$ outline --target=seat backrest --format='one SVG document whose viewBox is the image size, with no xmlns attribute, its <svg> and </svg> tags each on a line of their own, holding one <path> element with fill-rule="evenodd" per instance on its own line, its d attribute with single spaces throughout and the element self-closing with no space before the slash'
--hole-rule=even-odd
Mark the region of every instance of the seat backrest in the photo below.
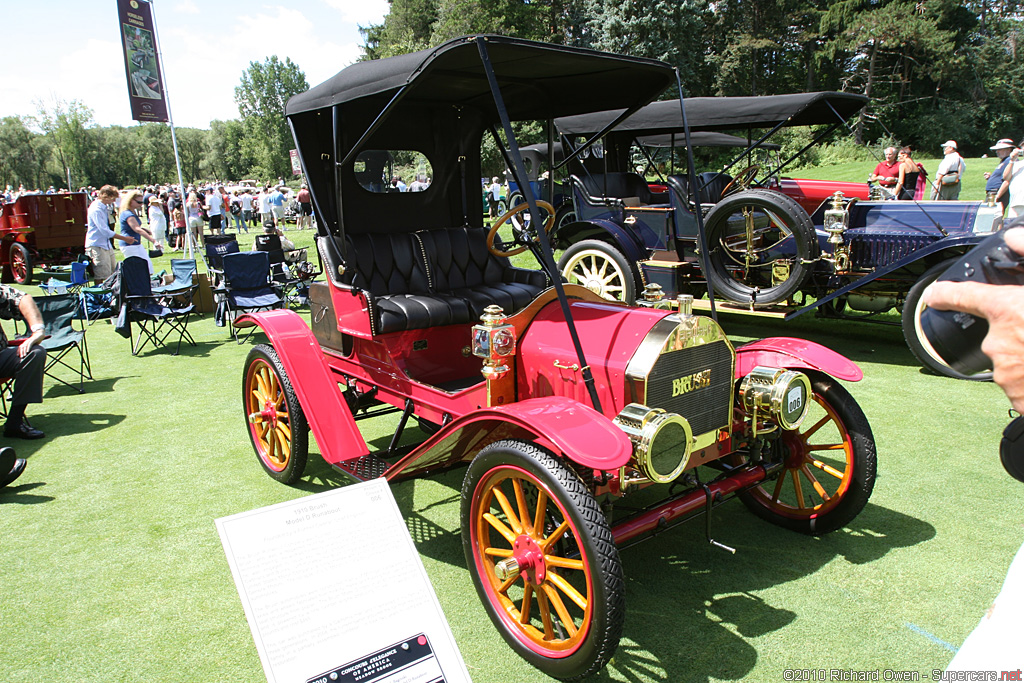
<svg viewBox="0 0 1024 683">
<path fill-rule="evenodd" d="M 637 174 L 629 172 L 614 172 L 605 174 L 590 174 L 582 178 L 585 187 L 591 196 L 602 197 L 622 198 L 637 197 L 641 204 L 650 204 L 652 199 L 650 190 L 646 181 Z"/>
<path fill-rule="evenodd" d="M 461 228 L 428 230 L 417 233 L 422 242 L 434 291 L 445 292 L 486 284 L 503 282 L 505 271 L 511 267 L 509 260 L 491 254 L 486 245 L 487 228 Z"/>
<path fill-rule="evenodd" d="M 734 179 L 729 174 L 722 172 L 705 172 L 698 175 L 698 196 L 701 203 L 717 203 L 722 198 L 722 194 L 726 186 Z"/>
<path fill-rule="evenodd" d="M 279 251 L 283 249 L 280 236 L 275 234 L 262 234 L 255 237 L 255 249 L 258 251 L 267 251 L 265 252 Z"/>
<path fill-rule="evenodd" d="M 218 269 L 222 269 L 223 257 L 229 254 L 239 253 L 240 249 L 237 240 L 222 242 L 213 242 L 207 241 L 205 246 L 207 261 L 211 267 Z"/>
<path fill-rule="evenodd" d="M 85 263 L 79 261 L 71 262 L 71 277 L 70 284 L 75 285 L 79 285 L 86 284 L 88 280 L 87 275 L 87 267 Z"/>
<path fill-rule="evenodd" d="M 128 256 L 120 265 L 121 270 L 120 285 L 122 294 L 130 296 L 151 296 L 152 294 L 149 265 L 145 259 L 135 256 Z"/>
<path fill-rule="evenodd" d="M 197 271 L 197 264 L 195 259 L 175 259 L 171 258 L 171 270 L 176 284 L 187 284 L 191 285 L 193 276 Z"/>
<path fill-rule="evenodd" d="M 35 300 L 41 315 L 46 334 L 53 338 L 59 338 L 67 331 L 72 329 L 72 320 L 78 315 L 82 305 L 79 295 L 74 293 L 66 293 L 40 297 Z"/>
<path fill-rule="evenodd" d="M 238 252 L 225 255 L 223 261 L 223 269 L 226 287 L 229 291 L 234 290 L 248 291 L 264 289 L 269 289 L 268 277 L 270 268 L 268 255 L 264 252 L 252 251 L 254 252 Z"/>
<path fill-rule="evenodd" d="M 425 294 L 431 291 L 419 240 L 411 233 L 351 234 L 346 236 L 347 247 L 345 259 L 346 271 L 342 279 L 344 283 L 367 290 L 374 296 L 401 294 Z"/>
</svg>

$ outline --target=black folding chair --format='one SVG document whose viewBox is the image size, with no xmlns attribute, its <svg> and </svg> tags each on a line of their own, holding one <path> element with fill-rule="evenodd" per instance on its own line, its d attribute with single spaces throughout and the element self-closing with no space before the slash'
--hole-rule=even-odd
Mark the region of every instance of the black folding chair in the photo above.
<svg viewBox="0 0 1024 683">
<path fill-rule="evenodd" d="M 237 241 L 233 236 L 229 239 L 214 239 L 221 236 L 209 236 L 206 241 L 205 248 L 205 257 L 208 273 L 209 271 L 211 282 L 211 286 L 216 287 L 220 286 L 223 275 L 223 258 L 228 254 L 235 253 L 239 253 L 240 249 Z"/>
<path fill-rule="evenodd" d="M 242 313 L 283 308 L 284 299 L 269 277 L 269 259 L 266 252 L 253 251 L 225 255 L 223 262 L 224 282 L 218 293 L 223 295 L 221 309 L 218 313 L 220 321 L 229 326 L 233 338 L 240 344 L 247 340 L 257 328 L 253 327 L 244 338 L 239 339 L 239 330 L 233 323 L 236 317 Z"/>
<path fill-rule="evenodd" d="M 166 339 L 174 333 L 178 333 L 177 347 L 173 355 L 178 355 L 182 341 L 187 340 L 193 347 L 196 343 L 187 329 L 188 319 L 194 307 L 191 303 L 184 306 L 172 308 L 164 305 L 162 295 L 154 295 L 147 262 L 139 257 L 128 257 L 121 263 L 120 296 L 122 306 L 126 307 L 126 322 L 129 326 L 128 335 L 132 348 L 132 355 L 136 355 L 149 343 L 156 347 L 165 345 Z M 137 341 L 131 331 L 131 323 L 136 323 L 139 330 Z"/>
<path fill-rule="evenodd" d="M 299 290 L 308 290 L 308 283 L 294 274 L 288 262 L 279 236 L 275 234 L 256 235 L 255 242 L 255 250 L 267 253 L 269 261 L 269 270 L 272 281 L 278 285 L 286 304 L 290 307 L 303 303 L 304 297 Z M 301 250 L 292 250 L 293 253 Z"/>
<path fill-rule="evenodd" d="M 52 294 L 35 300 L 41 314 L 47 337 L 39 345 L 46 350 L 48 356 L 44 371 L 45 375 L 84 394 L 84 379 L 93 379 L 91 369 L 85 331 L 75 329 L 73 320 L 80 317 L 82 302 L 78 293 Z M 75 373 L 78 377 L 77 386 L 54 374 L 55 366 L 61 366 Z M 73 352 L 77 352 L 79 358 L 78 362 L 74 363 Z"/>
</svg>

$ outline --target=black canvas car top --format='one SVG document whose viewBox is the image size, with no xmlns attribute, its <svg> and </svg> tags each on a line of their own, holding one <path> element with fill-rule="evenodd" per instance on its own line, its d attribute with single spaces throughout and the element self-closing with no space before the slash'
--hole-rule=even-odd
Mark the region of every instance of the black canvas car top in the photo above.
<svg viewBox="0 0 1024 683">
<path fill-rule="evenodd" d="M 784 123 L 794 126 L 836 123 L 837 115 L 845 120 L 863 108 L 870 99 L 861 95 L 837 92 L 816 92 L 752 97 L 705 97 L 687 98 L 685 102 L 687 121 L 691 131 L 710 131 L 746 128 L 768 128 Z M 678 100 L 652 102 L 615 127 L 615 131 L 643 131 L 649 133 L 682 131 L 682 117 Z M 555 123 L 561 135 L 596 133 L 622 113 L 621 109 L 558 118 Z"/>
<path fill-rule="evenodd" d="M 672 68 L 664 62 L 498 36 L 483 36 L 511 118 L 518 119 L 569 115 L 613 107 L 628 107 L 641 98 L 653 99 L 675 80 Z M 453 39 L 435 48 L 390 58 L 355 63 L 324 82 L 290 99 L 285 107 L 288 117 L 364 98 L 389 97 L 405 86 L 411 86 L 405 101 L 458 104 L 493 108 L 491 92 L 482 65 L 476 36 Z"/>
</svg>

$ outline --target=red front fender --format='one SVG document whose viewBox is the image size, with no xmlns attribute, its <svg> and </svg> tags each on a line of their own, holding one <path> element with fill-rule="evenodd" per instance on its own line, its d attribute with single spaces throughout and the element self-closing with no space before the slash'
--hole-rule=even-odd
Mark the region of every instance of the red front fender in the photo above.
<svg viewBox="0 0 1024 683">
<path fill-rule="evenodd" d="M 573 399 L 557 396 L 523 400 L 504 406 L 480 409 L 455 420 L 389 469 L 386 475 L 390 480 L 408 469 L 430 468 L 440 463 L 451 463 L 466 459 L 492 441 L 508 437 L 534 438 L 544 441 L 571 460 L 586 467 L 602 470 L 613 470 L 625 465 L 632 455 L 632 445 L 626 434 L 601 413 Z"/>
<path fill-rule="evenodd" d="M 274 347 L 286 371 L 324 459 L 331 464 L 368 454 L 369 450 L 342 395 L 338 382 L 326 362 L 318 342 L 309 327 L 298 314 L 289 310 L 275 310 L 239 316 L 234 323 L 240 326 L 257 325 L 263 330 Z"/>
<path fill-rule="evenodd" d="M 737 354 L 735 375 L 737 378 L 747 375 L 757 365 L 784 368 L 801 368 L 820 371 L 843 380 L 858 381 L 863 378 L 863 372 L 856 364 L 840 354 L 819 344 L 807 340 L 784 337 L 773 337 L 752 342 L 736 349 Z"/>
</svg>

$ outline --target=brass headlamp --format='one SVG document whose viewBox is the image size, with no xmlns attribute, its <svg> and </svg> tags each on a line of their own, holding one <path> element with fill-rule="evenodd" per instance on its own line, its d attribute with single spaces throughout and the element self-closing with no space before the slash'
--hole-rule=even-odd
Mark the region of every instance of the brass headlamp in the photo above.
<svg viewBox="0 0 1024 683">
<path fill-rule="evenodd" d="M 472 327 L 472 354 L 485 360 L 482 370 L 483 376 L 489 380 L 502 378 L 510 369 L 505 360 L 514 354 L 516 349 L 516 336 L 514 327 L 508 323 L 501 307 L 493 304 L 485 307 L 480 323 Z"/>
<path fill-rule="evenodd" d="M 739 400 L 745 411 L 750 415 L 753 435 L 757 436 L 757 423 L 759 418 L 771 420 L 784 430 L 795 430 L 800 426 L 807 414 L 811 395 L 810 379 L 803 373 L 791 370 L 762 366 L 757 366 L 740 382 L 739 393 Z"/>
</svg>

